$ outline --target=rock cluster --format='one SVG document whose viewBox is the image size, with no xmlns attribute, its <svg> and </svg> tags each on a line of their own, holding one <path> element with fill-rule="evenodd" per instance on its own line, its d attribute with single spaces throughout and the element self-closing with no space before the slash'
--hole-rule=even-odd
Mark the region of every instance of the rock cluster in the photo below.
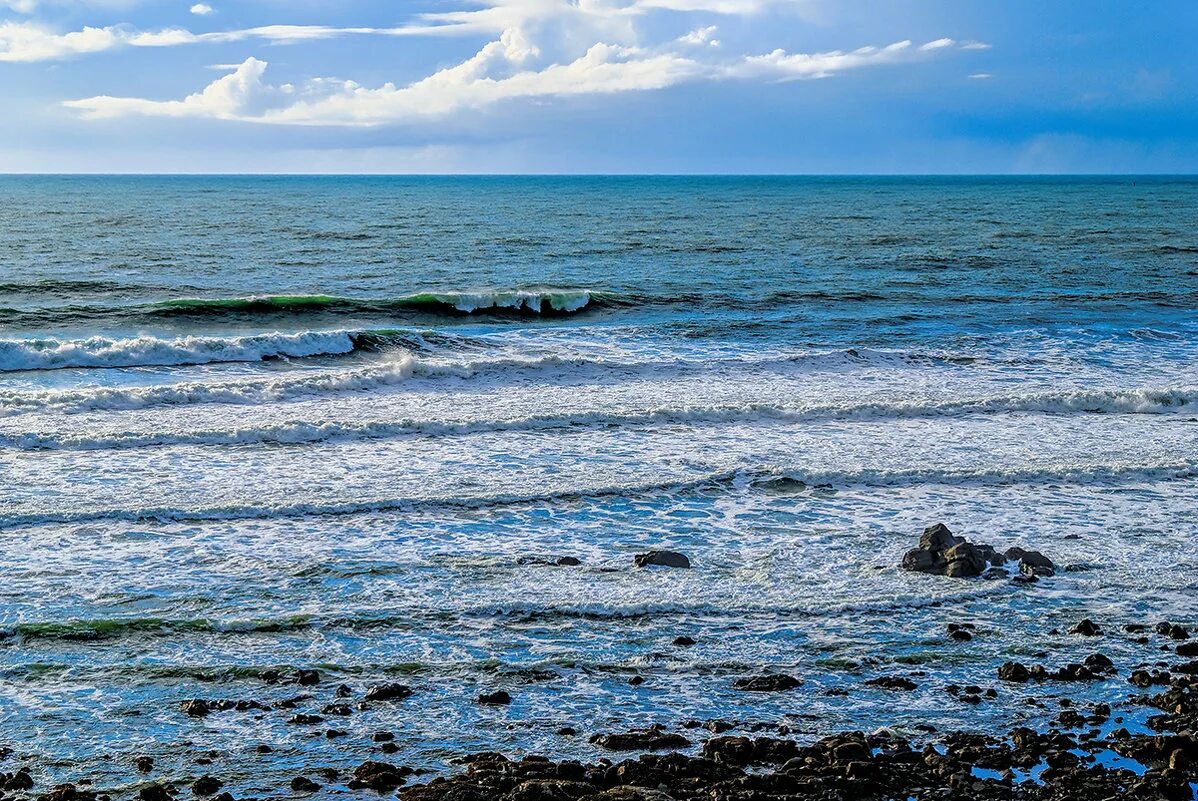
<svg viewBox="0 0 1198 801">
<path fill-rule="evenodd" d="M 1053 576 L 1056 570 L 1052 561 L 1039 552 L 1012 547 L 1002 554 L 990 545 L 970 543 L 966 538 L 955 536 L 948 527 L 940 523 L 924 529 L 917 548 L 907 551 L 900 566 L 905 570 L 959 578 L 967 578 L 985 575 L 1000 577 L 1007 575 L 1004 570 L 995 570 L 1013 562 L 1019 565 L 1019 575 L 1023 580 L 1032 581 L 1039 576 Z"/>
</svg>

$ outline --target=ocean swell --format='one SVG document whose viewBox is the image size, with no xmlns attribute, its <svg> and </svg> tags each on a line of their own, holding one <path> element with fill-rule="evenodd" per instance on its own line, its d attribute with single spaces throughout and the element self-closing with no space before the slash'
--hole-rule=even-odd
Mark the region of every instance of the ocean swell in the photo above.
<svg viewBox="0 0 1198 801">
<path fill-rule="evenodd" d="M 147 336 L 125 339 L 91 338 L 79 340 L 39 339 L 0 340 L 0 372 L 73 368 L 95 368 L 196 365 L 223 362 L 250 362 L 273 358 L 341 355 L 353 352 L 357 347 L 353 333 L 346 331 L 275 333 L 233 337 L 192 336 L 173 339 L 163 339 Z"/>
<path fill-rule="evenodd" d="M 500 432 L 547 431 L 576 428 L 653 426 L 769 422 L 793 423 L 833 421 L 870 421 L 1013 413 L 1070 414 L 1165 414 L 1198 412 L 1198 388 L 1154 390 L 1142 389 L 1022 394 L 936 402 L 874 402 L 791 407 L 762 403 L 716 406 L 568 412 L 499 419 L 453 420 L 408 419 L 357 423 L 295 420 L 257 426 L 187 431 L 118 431 L 93 434 L 18 432 L 0 434 L 0 448 L 24 450 L 108 450 L 166 446 L 294 445 L 323 442 L 418 437 L 464 436 Z M 357 382 L 349 378 L 339 386 L 344 389 L 401 381 L 415 373 L 435 372 L 410 357 L 398 361 L 390 373 L 382 370 L 363 374 Z M 309 383 L 273 389 L 275 397 L 287 391 L 321 389 L 314 377 Z M 181 393 L 180 402 L 190 402 L 204 384 Z M 163 401 L 168 387 L 147 388 Z M 232 400 L 244 397 L 226 388 Z M 220 395 L 211 391 L 208 396 L 217 401 Z"/>
</svg>

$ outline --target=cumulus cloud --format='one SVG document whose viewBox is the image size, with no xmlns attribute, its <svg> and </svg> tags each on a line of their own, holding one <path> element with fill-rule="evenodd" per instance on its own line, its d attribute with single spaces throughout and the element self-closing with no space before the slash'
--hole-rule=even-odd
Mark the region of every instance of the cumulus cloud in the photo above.
<svg viewBox="0 0 1198 801">
<path fill-rule="evenodd" d="M 680 37 L 678 41 L 685 44 L 693 45 L 720 46 L 720 41 L 714 37 L 718 29 L 714 24 L 696 29 Z"/>
<path fill-rule="evenodd" d="M 541 54 L 519 29 L 509 29 L 466 61 L 404 86 L 388 83 L 374 89 L 353 82 L 322 77 L 299 84 L 272 84 L 265 80 L 267 62 L 251 57 L 200 91 L 179 100 L 100 96 L 71 101 L 64 104 L 90 118 L 108 118 L 133 114 L 172 117 L 199 117 L 283 125 L 367 126 L 414 123 L 512 100 L 656 90 L 693 80 L 770 79 L 816 79 L 848 70 L 914 59 L 929 52 L 904 41 L 885 46 L 806 54 L 777 50 L 769 54 L 718 60 L 703 59 L 668 49 L 654 49 L 597 43 L 573 60 L 535 68 L 527 65 Z"/>
<path fill-rule="evenodd" d="M 190 13 L 195 15 L 204 16 L 212 14 L 214 10 L 212 6 L 206 3 L 195 3 L 190 8 Z"/>
</svg>

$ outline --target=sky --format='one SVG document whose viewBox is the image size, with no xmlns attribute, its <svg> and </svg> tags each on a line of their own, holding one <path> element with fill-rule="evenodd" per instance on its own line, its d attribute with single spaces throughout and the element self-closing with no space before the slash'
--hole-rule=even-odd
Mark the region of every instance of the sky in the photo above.
<svg viewBox="0 0 1198 801">
<path fill-rule="evenodd" d="M 1086 0 L 291 0 L 0 0 L 0 172 L 469 173 L 778 173 L 816 174 L 1198 173 L 1198 2 Z"/>
</svg>

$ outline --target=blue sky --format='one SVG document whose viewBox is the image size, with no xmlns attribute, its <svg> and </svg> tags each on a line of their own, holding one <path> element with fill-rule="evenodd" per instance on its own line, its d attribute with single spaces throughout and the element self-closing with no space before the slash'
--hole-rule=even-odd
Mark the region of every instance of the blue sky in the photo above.
<svg viewBox="0 0 1198 801">
<path fill-rule="evenodd" d="M 347 0 L 0 0 L 0 172 L 222 172 L 917 173 L 1198 172 L 1198 71 L 1192 62 L 1198 31 L 1198 2 L 1053 2 L 942 0 Z"/>
</svg>

